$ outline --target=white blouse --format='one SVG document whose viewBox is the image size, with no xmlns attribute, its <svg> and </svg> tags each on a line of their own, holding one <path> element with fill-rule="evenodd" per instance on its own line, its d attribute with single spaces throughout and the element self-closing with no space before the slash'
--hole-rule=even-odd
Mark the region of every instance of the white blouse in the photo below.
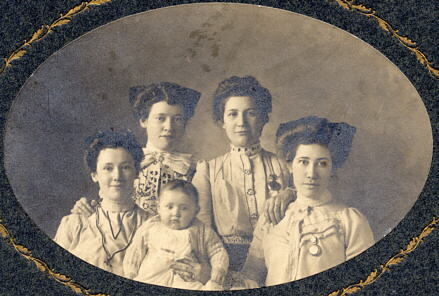
<svg viewBox="0 0 439 296">
<path fill-rule="evenodd" d="M 274 154 L 263 149 L 258 144 L 247 148 L 231 147 L 231 151 L 212 160 L 199 162 L 193 179 L 193 183 L 199 191 L 200 199 L 200 211 L 197 217 L 207 225 L 213 225 L 224 242 L 228 244 L 250 244 L 254 229 L 259 218 L 263 212 L 265 200 L 282 189 L 288 187 L 290 180 L 289 172 L 285 164 Z M 274 190 L 268 186 L 273 180 L 276 184 Z"/>
<path fill-rule="evenodd" d="M 251 245 L 247 259 L 242 272 L 245 277 L 269 286 L 297 280 L 323 271 L 342 263 L 361 253 L 374 244 L 373 233 L 366 218 L 358 210 L 334 201 L 328 191 L 321 201 L 314 201 L 299 195 L 296 201 L 289 205 L 284 219 L 278 224 L 274 226 L 266 223 L 264 218 L 260 220 L 254 234 L 254 239 Z"/>
<path fill-rule="evenodd" d="M 101 205 L 97 206 L 95 211 L 91 216 L 87 217 L 83 215 L 73 214 L 63 217 L 54 239 L 55 242 L 76 256 L 93 265 L 113 273 L 123 276 L 123 259 L 127 248 L 132 241 L 135 233 L 142 223 L 148 219 L 148 214 L 131 201 L 127 204 L 121 206 L 104 200 Z"/>
</svg>

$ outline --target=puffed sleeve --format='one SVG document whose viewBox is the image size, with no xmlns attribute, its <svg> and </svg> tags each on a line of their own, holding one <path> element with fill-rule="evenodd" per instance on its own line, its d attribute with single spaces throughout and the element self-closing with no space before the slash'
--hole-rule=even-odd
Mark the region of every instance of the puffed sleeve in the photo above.
<svg viewBox="0 0 439 296">
<path fill-rule="evenodd" d="M 264 285 L 267 272 L 265 264 L 265 260 L 263 246 L 263 240 L 269 226 L 264 216 L 261 216 L 257 223 L 253 236 L 252 242 L 250 246 L 246 261 L 242 269 L 241 274 L 245 279 L 249 279 L 258 283 L 259 287 L 260 286 Z"/>
<path fill-rule="evenodd" d="M 130 279 L 134 279 L 137 275 L 141 264 L 142 264 L 143 260 L 147 253 L 148 249 L 148 238 L 149 230 L 152 224 L 147 221 L 139 228 L 135 234 L 132 242 L 126 251 L 125 256 L 123 260 L 123 266 L 124 276 Z"/>
<path fill-rule="evenodd" d="M 55 236 L 54 239 L 55 242 L 65 249 L 70 251 L 75 248 L 79 241 L 80 237 L 80 233 L 86 223 L 86 218 L 81 215 L 75 214 L 71 214 L 63 217 L 62 219 Z"/>
<path fill-rule="evenodd" d="M 222 284 L 224 280 L 228 270 L 229 262 L 229 258 L 227 252 L 224 247 L 219 237 L 211 228 L 206 226 L 205 236 L 206 247 L 211 267 L 211 278 L 214 282 Z"/>
<path fill-rule="evenodd" d="M 354 208 L 348 208 L 343 211 L 342 223 L 343 221 L 345 232 L 345 239 L 346 257 L 346 261 L 356 256 L 364 251 L 373 245 L 374 243 L 373 233 L 365 216 L 361 212 Z"/>
<path fill-rule="evenodd" d="M 192 180 L 193 185 L 197 188 L 199 195 L 199 202 L 200 210 L 197 216 L 198 219 L 206 225 L 211 226 L 212 224 L 212 197 L 210 180 L 209 175 L 209 165 L 207 161 L 199 161 L 197 165 L 196 172 Z"/>
</svg>

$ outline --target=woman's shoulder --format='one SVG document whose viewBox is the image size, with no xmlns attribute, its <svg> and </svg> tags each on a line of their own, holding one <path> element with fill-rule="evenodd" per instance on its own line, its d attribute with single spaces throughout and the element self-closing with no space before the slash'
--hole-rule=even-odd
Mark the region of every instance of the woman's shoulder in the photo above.
<svg viewBox="0 0 439 296">
<path fill-rule="evenodd" d="M 331 204 L 326 205 L 326 209 L 331 212 L 335 214 L 342 222 L 353 223 L 363 223 L 367 222 L 367 219 L 365 215 L 358 209 L 354 207 L 346 205 L 345 203 L 337 201 L 333 202 L 329 203 Z"/>
<path fill-rule="evenodd" d="M 265 149 L 266 148 L 262 148 L 261 150 L 261 154 L 262 153 L 268 156 L 278 158 L 278 156 L 274 153 L 270 151 Z"/>
<path fill-rule="evenodd" d="M 136 213 L 140 219 L 141 223 L 143 223 L 153 217 L 147 212 L 136 204 L 135 203 L 133 211 L 136 212 Z"/>
<path fill-rule="evenodd" d="M 70 214 L 62 218 L 58 228 L 57 233 L 55 236 L 55 240 L 58 242 L 63 240 L 62 237 L 69 236 L 75 236 L 86 229 L 87 229 L 90 224 L 92 224 L 92 219 L 95 219 L 96 215 L 94 213 L 90 216 L 86 216 L 78 214 Z"/>
<path fill-rule="evenodd" d="M 203 172 L 207 172 L 211 169 L 218 169 L 223 165 L 224 161 L 228 159 L 230 155 L 230 151 L 226 153 L 218 156 L 208 160 L 198 160 L 196 164 L 196 170 L 197 172 L 201 171 Z"/>
<path fill-rule="evenodd" d="M 201 221 L 197 218 L 195 217 L 192 222 L 190 227 L 188 228 L 191 229 L 193 231 L 200 232 L 211 231 L 215 231 L 208 225 L 207 225 Z"/>
<path fill-rule="evenodd" d="M 211 226 L 204 223 L 197 218 L 194 218 L 190 227 L 189 228 L 190 232 L 192 233 L 203 234 L 209 236 L 213 235 L 215 236 L 217 235 L 215 231 Z"/>
<path fill-rule="evenodd" d="M 145 220 L 138 229 L 137 232 L 140 233 L 146 234 L 150 232 L 150 231 L 161 224 L 160 219 L 158 215 L 150 217 L 149 217 L 147 213 L 148 218 L 147 216 L 146 222 Z"/>
<path fill-rule="evenodd" d="M 79 225 L 84 226 L 89 224 L 91 219 L 94 219 L 95 215 L 94 212 L 92 215 L 88 216 L 87 216 L 80 214 L 70 214 L 63 217 L 61 221 L 61 224 L 74 226 L 75 225 Z"/>
<path fill-rule="evenodd" d="M 288 178 L 289 172 L 287 167 L 287 163 L 281 158 L 276 154 L 270 151 L 263 149 L 261 151 L 262 155 L 270 161 L 270 163 L 282 171 L 287 175 L 287 179 Z"/>
<path fill-rule="evenodd" d="M 230 154 L 230 151 L 227 152 L 223 154 L 221 154 L 215 157 L 205 161 L 206 162 L 209 164 L 215 164 L 213 163 L 223 162 L 225 158 L 226 159 L 229 158 Z"/>
</svg>

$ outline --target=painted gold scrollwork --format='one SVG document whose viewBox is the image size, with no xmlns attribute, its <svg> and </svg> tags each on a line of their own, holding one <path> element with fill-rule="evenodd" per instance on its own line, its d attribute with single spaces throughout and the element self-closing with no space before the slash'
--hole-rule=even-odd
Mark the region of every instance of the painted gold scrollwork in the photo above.
<svg viewBox="0 0 439 296">
<path fill-rule="evenodd" d="M 413 41 L 409 38 L 400 34 L 398 30 L 393 27 L 386 21 L 382 18 L 378 16 L 376 11 L 372 9 L 360 4 L 356 4 L 356 0 L 335 0 L 339 5 L 345 9 L 357 12 L 368 17 L 376 20 L 380 28 L 390 33 L 392 37 L 397 39 L 401 44 L 413 53 L 414 53 L 417 59 L 429 72 L 435 78 L 439 79 L 439 69 L 433 67 L 433 62 L 428 60 L 427 56 L 419 50 L 417 43 Z"/>
<path fill-rule="evenodd" d="M 3 65 L 0 66 L 0 75 L 8 68 L 12 66 L 12 62 L 19 59 L 25 55 L 28 51 L 32 45 L 34 43 L 41 40 L 47 36 L 52 33 L 54 28 L 64 25 L 70 22 L 72 18 L 81 13 L 87 10 L 92 8 L 93 6 L 97 6 L 113 1 L 111 0 L 93 0 L 91 1 L 83 2 L 67 11 L 67 13 L 59 15 L 60 17 L 48 25 L 46 24 L 41 26 L 38 30 L 34 32 L 29 40 L 25 41 L 15 50 L 7 57 L 3 59 Z"/>
</svg>

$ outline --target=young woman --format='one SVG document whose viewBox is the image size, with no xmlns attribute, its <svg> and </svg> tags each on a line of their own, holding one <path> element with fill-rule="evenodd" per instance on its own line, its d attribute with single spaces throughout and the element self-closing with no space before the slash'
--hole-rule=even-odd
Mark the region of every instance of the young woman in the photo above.
<svg viewBox="0 0 439 296">
<path fill-rule="evenodd" d="M 143 151 L 145 156 L 141 164 L 139 179 L 135 181 L 135 188 L 134 197 L 137 204 L 151 215 L 157 214 L 156 201 L 162 185 L 174 179 L 179 179 L 191 181 L 195 172 L 196 162 L 192 155 L 178 152 L 178 146 L 184 135 L 187 122 L 193 115 L 201 94 L 194 90 L 169 82 L 161 82 L 143 86 L 137 86 L 130 88 L 129 98 L 133 108 L 134 114 L 140 125 L 145 131 L 147 138 L 147 144 Z M 82 197 L 76 204 L 72 212 L 88 215 L 94 210 L 91 203 Z"/>
<path fill-rule="evenodd" d="M 255 281 L 257 285 L 251 285 L 251 281 L 247 281 L 247 287 L 254 287 L 264 285 L 274 285 L 297 280 L 323 271 L 346 261 L 364 251 L 374 243 L 373 235 L 366 218 L 357 209 L 349 207 L 336 201 L 328 190 L 331 177 L 343 164 L 347 158 L 351 149 L 355 128 L 345 123 L 332 123 L 323 118 L 313 117 L 306 117 L 299 120 L 281 124 L 277 132 L 277 141 L 280 155 L 286 160 L 294 180 L 294 185 L 297 192 L 297 199 L 289 205 L 284 218 L 280 223 L 274 226 L 261 219 L 255 231 L 254 238 L 242 274 L 247 278 Z"/>
<path fill-rule="evenodd" d="M 137 176 L 143 156 L 142 149 L 131 132 L 119 132 L 109 131 L 98 133 L 87 141 L 88 147 L 85 152 L 85 159 L 93 181 L 99 185 L 99 202 L 90 216 L 71 214 L 63 218 L 54 239 L 59 245 L 80 258 L 96 266 L 119 275 L 124 276 L 122 264 L 126 250 L 132 242 L 134 235 L 141 224 L 150 216 L 137 206 L 132 198 L 134 180 Z"/>
<path fill-rule="evenodd" d="M 190 182 L 195 172 L 196 162 L 192 155 L 178 152 L 179 145 L 184 135 L 187 122 L 193 115 L 201 94 L 197 91 L 167 82 L 130 88 L 130 100 L 136 117 L 139 121 L 140 126 L 144 128 L 147 136 L 147 144 L 144 150 L 145 157 L 141 165 L 141 171 L 135 185 L 135 197 L 139 205 L 149 213 L 156 214 L 157 201 L 161 186 L 174 179 L 182 179 Z"/>
<path fill-rule="evenodd" d="M 248 248 L 252 240 L 254 228 L 259 217 L 264 213 L 267 199 L 278 194 L 281 190 L 287 187 L 290 179 L 288 170 L 285 165 L 276 155 L 263 149 L 259 141 L 264 126 L 269 120 L 268 114 L 272 111 L 271 95 L 267 89 L 261 86 L 255 78 L 250 76 L 242 77 L 233 76 L 221 82 L 214 95 L 213 106 L 213 115 L 216 122 L 224 129 L 230 144 L 230 151 L 209 161 L 204 161 L 199 163 L 193 182 L 200 194 L 200 211 L 198 218 L 205 223 L 213 225 L 224 243 L 230 258 L 230 269 L 236 272 L 240 269 L 247 255 Z M 277 198 L 276 209 L 285 208 L 288 202 L 287 198 Z M 279 219 L 282 213 L 277 215 Z"/>
</svg>

